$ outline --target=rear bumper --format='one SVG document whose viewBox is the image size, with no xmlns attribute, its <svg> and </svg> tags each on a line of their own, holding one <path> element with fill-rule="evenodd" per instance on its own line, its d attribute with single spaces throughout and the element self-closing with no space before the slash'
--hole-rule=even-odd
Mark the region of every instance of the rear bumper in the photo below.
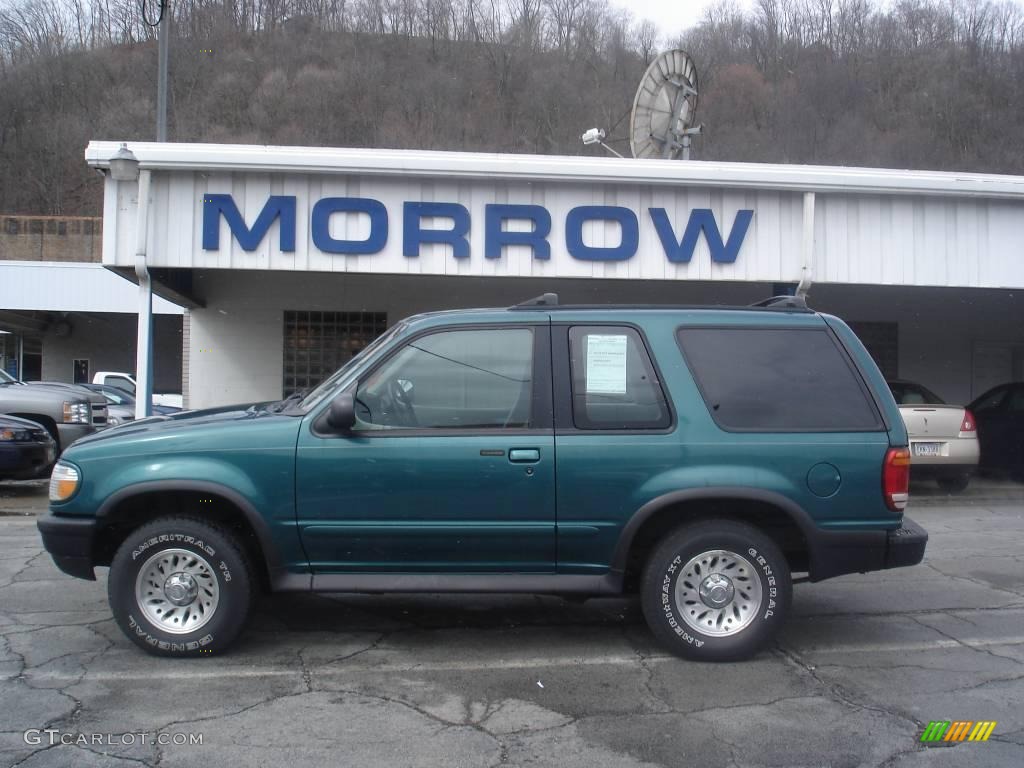
<svg viewBox="0 0 1024 768">
<path fill-rule="evenodd" d="M 976 437 L 964 438 L 937 438 L 929 439 L 925 436 L 912 436 L 910 438 L 911 462 L 912 472 L 916 469 L 924 467 L 936 467 L 966 465 L 973 466 L 978 464 L 980 452 L 979 443 Z M 917 454 L 917 443 L 938 445 L 941 453 L 935 456 L 923 456 Z"/>
<path fill-rule="evenodd" d="M 901 528 L 887 532 L 886 541 L 886 556 L 884 569 L 918 565 L 923 559 L 928 539 L 928 532 L 908 517 L 904 517 Z"/>
<path fill-rule="evenodd" d="M 899 529 L 888 531 L 883 530 L 842 532 L 838 531 L 821 532 L 811 544 L 812 550 L 810 580 L 815 582 L 841 575 L 852 573 L 860 573 L 916 565 L 923 560 L 928 538 L 927 532 L 910 518 L 905 516 Z"/>
<path fill-rule="evenodd" d="M 946 477 L 971 477 L 977 472 L 977 464 L 959 464 L 955 463 L 939 464 L 920 464 L 912 462 L 911 467 L 911 480 L 932 479 Z"/>
<path fill-rule="evenodd" d="M 40 532 L 44 547 L 60 570 L 72 576 L 88 580 L 95 580 L 93 565 L 93 546 L 97 523 L 95 518 L 83 518 L 64 516 L 58 516 L 49 511 L 37 519 L 37 526 Z"/>
</svg>

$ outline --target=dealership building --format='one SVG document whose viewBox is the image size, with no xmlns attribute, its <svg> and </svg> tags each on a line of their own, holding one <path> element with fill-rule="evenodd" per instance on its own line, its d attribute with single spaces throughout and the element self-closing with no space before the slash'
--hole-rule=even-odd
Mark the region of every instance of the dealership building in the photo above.
<svg viewBox="0 0 1024 768">
<path fill-rule="evenodd" d="M 386 150 L 140 143 L 92 142 L 86 150 L 87 163 L 106 172 L 101 264 L 183 308 L 181 376 L 187 405 L 194 408 L 275 398 L 314 384 L 393 323 L 411 314 L 445 308 L 511 305 L 547 291 L 557 293 L 562 303 L 747 304 L 809 285 L 808 305 L 843 317 L 856 329 L 888 377 L 919 381 L 951 402 L 965 402 L 996 384 L 1024 377 L 1024 177 L 832 167 Z"/>
</svg>

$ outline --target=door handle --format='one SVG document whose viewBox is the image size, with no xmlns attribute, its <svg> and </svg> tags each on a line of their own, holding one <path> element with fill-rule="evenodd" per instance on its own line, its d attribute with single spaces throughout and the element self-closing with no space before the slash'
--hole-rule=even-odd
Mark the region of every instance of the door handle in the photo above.
<svg viewBox="0 0 1024 768">
<path fill-rule="evenodd" d="M 512 448 L 508 453 L 509 461 L 515 463 L 535 463 L 540 461 L 540 453 L 539 449 L 533 448 Z"/>
</svg>

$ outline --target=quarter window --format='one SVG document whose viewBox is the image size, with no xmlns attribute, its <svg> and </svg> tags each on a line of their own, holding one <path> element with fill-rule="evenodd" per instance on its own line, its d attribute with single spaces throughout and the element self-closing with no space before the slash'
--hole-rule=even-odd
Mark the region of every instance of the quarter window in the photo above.
<svg viewBox="0 0 1024 768">
<path fill-rule="evenodd" d="M 573 397 L 573 422 L 578 429 L 661 429 L 671 425 L 671 417 L 664 394 L 654 368 L 638 333 L 633 328 L 612 326 L 600 327 L 572 327 L 569 332 L 571 354 Z"/>
<path fill-rule="evenodd" d="M 411 341 L 359 385 L 356 396 L 357 429 L 493 429 L 533 427 L 533 331 L 529 328 L 446 331 L 420 337 Z"/>
<path fill-rule="evenodd" d="M 681 347 L 713 418 L 724 429 L 764 431 L 838 431 L 883 429 L 876 410 L 869 400 L 856 372 L 826 330 L 809 329 L 685 328 L 677 332 Z"/>
</svg>

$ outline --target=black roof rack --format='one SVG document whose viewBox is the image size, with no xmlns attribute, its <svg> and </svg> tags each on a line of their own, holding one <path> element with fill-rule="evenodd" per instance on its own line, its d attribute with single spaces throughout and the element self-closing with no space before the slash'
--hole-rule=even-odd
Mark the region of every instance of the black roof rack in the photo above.
<svg viewBox="0 0 1024 768">
<path fill-rule="evenodd" d="M 804 296 L 790 295 L 779 295 L 770 297 L 761 301 L 756 302 L 750 305 L 752 307 L 761 307 L 766 308 L 770 307 L 785 308 L 794 308 L 807 309 L 806 301 Z"/>
<path fill-rule="evenodd" d="M 522 308 L 531 308 L 538 307 L 557 306 L 559 302 L 558 294 L 548 292 L 515 305 L 511 309 Z"/>
<path fill-rule="evenodd" d="M 546 293 L 510 307 L 509 310 L 538 310 L 553 311 L 564 310 L 569 311 L 580 310 L 752 310 L 814 312 L 806 306 L 805 297 L 787 295 L 771 297 L 750 305 L 674 304 L 645 304 L 641 303 L 621 304 L 568 304 L 560 305 L 558 295 L 554 293 Z"/>
</svg>

